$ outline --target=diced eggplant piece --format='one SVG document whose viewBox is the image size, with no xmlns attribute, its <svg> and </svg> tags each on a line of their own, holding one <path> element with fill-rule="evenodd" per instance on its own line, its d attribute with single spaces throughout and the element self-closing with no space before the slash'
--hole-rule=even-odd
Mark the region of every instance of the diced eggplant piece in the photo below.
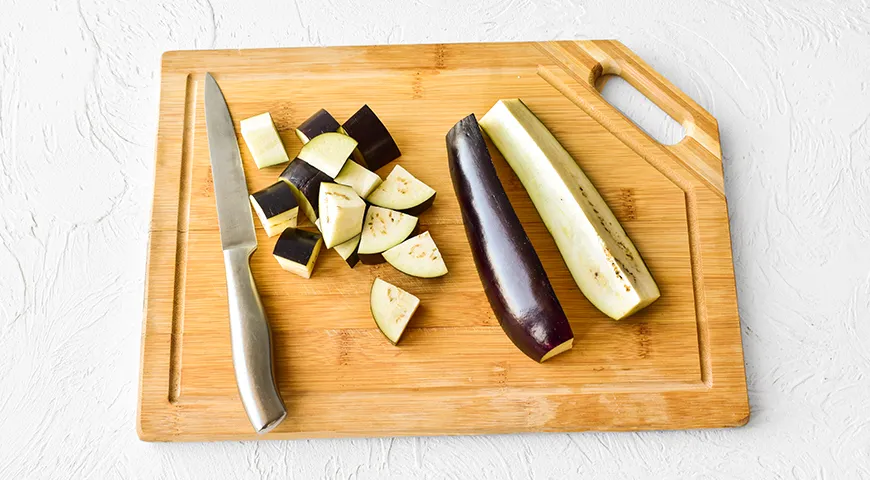
<svg viewBox="0 0 870 480">
<path fill-rule="evenodd" d="M 360 165 L 352 160 L 348 160 L 340 172 L 335 178 L 335 183 L 352 187 L 360 197 L 364 199 L 370 195 L 382 182 L 380 176 Z"/>
<path fill-rule="evenodd" d="M 420 304 L 419 299 L 408 292 L 376 277 L 370 295 L 370 303 L 372 315 L 379 329 L 393 345 L 397 345 L 410 320 Z"/>
<path fill-rule="evenodd" d="M 339 133 L 332 132 L 328 133 L 324 133 L 313 138 L 302 147 L 297 157 L 313 166 L 332 178 L 337 176 L 357 145 L 357 141 L 350 137 Z"/>
<path fill-rule="evenodd" d="M 281 173 L 279 178 L 289 184 L 303 212 L 309 220 L 313 223 L 317 220 L 319 212 L 319 194 L 321 182 L 333 182 L 332 178 L 304 161 L 297 158 L 292 161 L 285 170 Z"/>
<path fill-rule="evenodd" d="M 414 215 L 418 215 L 431 207 L 435 199 L 436 191 L 424 183 L 417 179 L 401 166 L 396 165 L 383 183 L 366 198 L 372 204 Z"/>
<path fill-rule="evenodd" d="M 341 126 L 339 131 L 357 140 L 359 144 L 353 153 L 353 159 L 374 172 L 378 169 L 401 156 L 401 152 L 386 127 L 368 105 L 364 105 Z"/>
<path fill-rule="evenodd" d="M 278 181 L 278 182 L 260 191 L 256 192 L 249 197 L 255 211 L 268 236 L 271 237 L 282 232 L 285 228 L 296 227 L 299 208 L 296 198 L 291 188 L 286 182 Z"/>
<path fill-rule="evenodd" d="M 488 300 L 505 333 L 520 350 L 535 361 L 542 362 L 571 348 L 573 344 L 573 332 L 544 269 L 499 180 L 476 119 L 473 114 L 457 123 L 448 133 L 446 138 L 449 168 L 474 260 Z"/>
<path fill-rule="evenodd" d="M 348 265 L 348 266 L 352 268 L 359 262 L 358 248 L 360 241 L 361 235 L 358 234 L 351 239 L 334 247 L 334 249 Z"/>
<path fill-rule="evenodd" d="M 556 243 L 576 283 L 584 294 L 599 310 L 617 321 L 642 309 L 660 297 L 660 292 L 642 257 L 596 189 L 571 156 L 546 127 L 520 99 L 499 101 L 482 119 L 480 124 L 519 178 Z"/>
<path fill-rule="evenodd" d="M 323 182 L 320 187 L 319 202 L 319 219 L 318 227 L 323 235 L 326 248 L 331 248 L 348 240 L 361 233 L 363 220 L 366 209 L 366 204 L 351 187 L 334 183 Z"/>
<path fill-rule="evenodd" d="M 401 243 L 412 235 L 417 225 L 417 217 L 388 209 L 375 206 L 369 206 L 363 225 L 360 243 L 358 251 L 361 261 L 365 264 L 377 264 L 384 263 L 383 252 Z"/>
<path fill-rule="evenodd" d="M 400 244 L 383 252 L 384 259 L 394 267 L 405 274 L 422 278 L 436 278 L 447 274 L 448 270 L 440 252 L 428 231 L 419 235 L 412 237 Z"/>
<path fill-rule="evenodd" d="M 269 112 L 242 120 L 240 124 L 241 133 L 247 146 L 251 153 L 258 168 L 262 168 L 288 162 L 289 158 Z"/>
<path fill-rule="evenodd" d="M 278 239 L 273 250 L 274 256 L 283 269 L 305 278 L 310 278 L 322 245 L 322 236 L 316 233 L 294 228 L 286 228 Z"/>
<path fill-rule="evenodd" d="M 335 132 L 339 131 L 340 125 L 330 113 L 324 109 L 320 109 L 296 128 L 296 134 L 304 146 L 312 138 L 324 133 Z"/>
</svg>

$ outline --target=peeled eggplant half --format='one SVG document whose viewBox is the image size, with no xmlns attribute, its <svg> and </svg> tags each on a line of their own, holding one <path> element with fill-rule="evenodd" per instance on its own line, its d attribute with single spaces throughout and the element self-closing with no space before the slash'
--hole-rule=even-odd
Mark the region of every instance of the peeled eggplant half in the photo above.
<svg viewBox="0 0 870 480">
<path fill-rule="evenodd" d="M 304 145 L 297 156 L 299 158 L 333 178 L 337 176 L 357 145 L 357 141 L 350 137 L 341 133 L 329 132 L 316 136 Z"/>
<path fill-rule="evenodd" d="M 428 231 L 409 239 L 383 253 L 384 259 L 394 267 L 405 274 L 422 278 L 433 278 L 442 276 L 448 273 L 447 267 L 437 246 Z"/>
<path fill-rule="evenodd" d="M 271 237 L 282 232 L 286 228 L 296 226 L 298 213 L 298 203 L 291 188 L 286 182 L 278 181 L 278 182 L 260 191 L 256 192 L 249 197 L 255 211 L 268 236 Z"/>
<path fill-rule="evenodd" d="M 310 141 L 310 139 L 324 133 L 339 131 L 340 125 L 330 113 L 324 109 L 320 109 L 296 128 L 296 135 L 304 145 Z"/>
<path fill-rule="evenodd" d="M 353 138 L 359 142 L 357 149 L 353 152 L 354 160 L 374 171 L 380 168 L 400 156 L 401 152 L 386 127 L 368 105 L 364 105 L 342 125 L 339 131 Z"/>
<path fill-rule="evenodd" d="M 660 292 L 640 254 L 598 192 L 571 156 L 533 112 L 519 99 L 500 100 L 481 120 L 480 124 L 521 181 L 541 217 L 554 239 L 576 283 L 583 293 L 597 308 L 610 317 L 617 320 L 624 318 L 643 308 L 659 298 Z"/>
<path fill-rule="evenodd" d="M 382 183 L 382 179 L 375 173 L 358 164 L 352 160 L 348 160 L 340 172 L 335 178 L 335 183 L 352 187 L 361 198 L 365 199 Z"/>
<path fill-rule="evenodd" d="M 414 232 L 418 219 L 414 216 L 376 206 L 369 206 L 362 228 L 361 238 L 358 252 L 361 261 L 366 264 L 384 263 L 383 252 L 403 242 Z"/>
<path fill-rule="evenodd" d="M 320 234 L 294 228 L 287 228 L 279 237 L 273 250 L 274 256 L 283 269 L 305 278 L 310 278 L 322 244 L 322 238 Z"/>
<path fill-rule="evenodd" d="M 417 179 L 401 166 L 396 165 L 386 179 L 367 197 L 367 201 L 375 205 L 396 210 L 413 215 L 418 215 L 431 207 L 435 199 L 436 191 L 424 183 Z"/>
<path fill-rule="evenodd" d="M 289 158 L 269 112 L 242 120 L 240 124 L 241 133 L 247 146 L 251 153 L 258 168 L 262 168 L 288 162 Z"/>
<path fill-rule="evenodd" d="M 370 303 L 372 315 L 379 329 L 394 346 L 398 343 L 410 320 L 420 304 L 419 298 L 377 277 L 373 284 L 370 295 Z"/>
<path fill-rule="evenodd" d="M 324 242 L 327 248 L 331 248 L 344 242 L 360 234 L 366 206 L 365 202 L 357 195 L 351 187 L 331 183 L 323 182 L 320 187 L 319 202 L 319 219 L 318 227 L 323 235 Z"/>
<path fill-rule="evenodd" d="M 294 159 L 281 174 L 279 178 L 289 184 L 296 198 L 298 203 L 306 217 L 313 223 L 317 220 L 319 212 L 319 195 L 321 182 L 333 182 L 332 178 L 304 161 L 299 159 Z"/>
</svg>

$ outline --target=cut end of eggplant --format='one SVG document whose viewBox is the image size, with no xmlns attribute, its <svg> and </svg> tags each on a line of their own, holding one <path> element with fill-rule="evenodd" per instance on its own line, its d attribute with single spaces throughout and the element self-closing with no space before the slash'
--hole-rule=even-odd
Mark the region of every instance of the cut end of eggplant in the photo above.
<svg viewBox="0 0 870 480">
<path fill-rule="evenodd" d="M 386 127 L 368 105 L 364 105 L 341 126 L 339 131 L 355 139 L 359 142 L 357 149 L 353 151 L 353 156 L 356 161 L 374 171 L 401 156 L 401 152 Z"/>
<path fill-rule="evenodd" d="M 330 113 L 324 109 L 321 109 L 304 121 L 296 130 L 296 134 L 304 146 L 307 143 L 313 138 L 324 133 L 335 132 L 339 131 L 340 125 Z"/>
<path fill-rule="evenodd" d="M 396 165 L 388 177 L 366 198 L 372 204 L 414 215 L 418 215 L 430 207 L 435 199 L 436 191 L 412 175 L 400 165 Z"/>
<path fill-rule="evenodd" d="M 549 351 L 540 358 L 540 364 L 548 360 L 553 357 L 572 349 L 573 345 L 574 338 L 573 337 L 558 345 Z"/>
<path fill-rule="evenodd" d="M 334 183 L 323 182 L 320 187 L 319 202 L 319 221 L 318 225 L 327 248 L 331 248 L 349 240 L 361 232 L 363 220 L 366 209 L 366 204 L 351 187 Z"/>
<path fill-rule="evenodd" d="M 298 203 L 292 190 L 286 182 L 280 181 L 262 190 L 256 192 L 249 197 L 253 207 L 261 223 L 269 237 L 279 234 L 286 228 L 296 226 L 298 213 Z"/>
<path fill-rule="evenodd" d="M 262 168 L 288 162 L 289 158 L 269 112 L 242 120 L 240 124 L 241 133 L 251 153 L 258 168 Z"/>
<path fill-rule="evenodd" d="M 308 163 L 332 178 L 338 175 L 347 160 L 351 155 L 357 145 L 357 141 L 349 136 L 333 132 L 329 132 L 314 137 L 307 143 L 303 146 L 298 155 L 298 158 Z"/>
<path fill-rule="evenodd" d="M 381 207 L 371 206 L 368 210 L 362 228 L 362 234 L 359 249 L 361 260 L 364 254 L 379 254 L 401 243 L 411 235 L 417 224 L 417 217 Z"/>
<path fill-rule="evenodd" d="M 385 260 L 398 270 L 408 275 L 423 278 L 436 278 L 447 274 L 448 270 L 440 252 L 428 231 L 424 232 L 384 252 L 383 256 Z"/>
<path fill-rule="evenodd" d="M 316 233 L 294 228 L 287 228 L 278 239 L 273 250 L 273 255 L 283 269 L 305 278 L 310 278 L 322 245 L 322 236 Z"/>
<path fill-rule="evenodd" d="M 480 124 L 521 181 L 545 224 L 552 235 L 576 283 L 586 297 L 603 313 L 617 320 L 627 317 L 658 299 L 661 293 L 640 254 L 603 199 L 572 157 L 530 109 L 519 99 L 499 100 L 481 120 Z"/>
<path fill-rule="evenodd" d="M 352 187 L 361 198 L 365 199 L 382 183 L 382 179 L 375 173 L 358 164 L 352 160 L 348 160 L 340 172 L 335 178 L 336 183 Z"/>
<path fill-rule="evenodd" d="M 285 170 L 281 173 L 279 178 L 289 184 L 298 203 L 302 211 L 311 222 L 315 223 L 318 217 L 319 211 L 319 194 L 321 182 L 332 182 L 333 179 L 321 171 L 302 160 L 297 158 L 292 161 Z"/>
<path fill-rule="evenodd" d="M 351 239 L 334 247 L 334 249 L 345 262 L 352 268 L 359 262 L 358 246 L 360 241 L 361 235 L 356 235 Z"/>
<path fill-rule="evenodd" d="M 417 297 L 377 277 L 372 287 L 370 295 L 370 303 L 372 315 L 378 327 L 391 343 L 397 345 L 410 320 L 421 303 Z"/>
</svg>

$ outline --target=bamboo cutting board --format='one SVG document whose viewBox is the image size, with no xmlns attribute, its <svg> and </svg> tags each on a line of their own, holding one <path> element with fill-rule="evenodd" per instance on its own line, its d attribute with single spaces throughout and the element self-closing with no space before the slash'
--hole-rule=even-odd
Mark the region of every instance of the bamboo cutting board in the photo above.
<svg viewBox="0 0 870 480">
<path fill-rule="evenodd" d="M 155 442 L 263 438 L 468 434 L 551 431 L 672 429 L 745 425 L 749 415 L 717 121 L 617 41 L 577 42 L 470 44 L 170 52 L 163 56 L 154 199 L 147 273 L 138 421 L 139 437 Z M 409 278 L 388 265 L 347 267 L 335 252 L 323 251 L 310 281 L 282 271 L 270 253 L 274 245 L 257 222 L 259 246 L 251 266 L 273 328 L 277 382 L 290 412 L 281 426 L 264 437 L 256 437 L 248 423 L 236 389 L 231 359 L 226 291 L 203 111 L 203 77 L 208 70 L 216 76 L 235 121 L 270 110 L 291 158 L 301 146 L 292 130 L 318 108 L 326 108 L 341 122 L 366 102 L 384 120 L 404 154 L 397 162 L 439 192 L 434 206 L 419 219 L 439 245 L 451 273 L 440 279 Z M 481 117 L 499 98 L 521 97 L 570 152 L 602 194 L 642 254 L 662 291 L 661 299 L 630 319 L 615 323 L 596 310 L 580 293 L 522 186 L 496 150 L 490 145 L 500 178 L 543 263 L 576 334 L 574 349 L 540 366 L 527 358 L 504 335 L 486 301 L 466 239 L 446 160 L 445 135 L 454 123 L 472 111 Z M 687 136 L 675 146 L 661 146 L 605 101 L 594 86 L 608 75 L 620 75 L 684 126 Z M 422 304 L 398 348 L 384 339 L 369 315 L 368 292 L 376 276 L 418 295 Z M 241 149 L 250 192 L 275 182 L 284 165 L 258 171 L 243 141 Z M 384 178 L 395 162 L 377 172 Z"/>
</svg>

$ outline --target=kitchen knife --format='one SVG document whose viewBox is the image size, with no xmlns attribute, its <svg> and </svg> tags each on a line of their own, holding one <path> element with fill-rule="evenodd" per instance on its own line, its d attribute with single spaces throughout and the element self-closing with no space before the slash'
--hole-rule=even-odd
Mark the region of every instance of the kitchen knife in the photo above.
<svg viewBox="0 0 870 480">
<path fill-rule="evenodd" d="M 247 415 L 256 432 L 262 434 L 272 430 L 285 418 L 287 412 L 277 388 L 273 373 L 271 335 L 268 322 L 250 268 L 249 259 L 257 247 L 257 243 L 237 137 L 225 99 L 216 81 L 210 73 L 205 74 L 205 115 L 219 226 L 227 280 L 232 356 L 239 393 Z"/>
</svg>

